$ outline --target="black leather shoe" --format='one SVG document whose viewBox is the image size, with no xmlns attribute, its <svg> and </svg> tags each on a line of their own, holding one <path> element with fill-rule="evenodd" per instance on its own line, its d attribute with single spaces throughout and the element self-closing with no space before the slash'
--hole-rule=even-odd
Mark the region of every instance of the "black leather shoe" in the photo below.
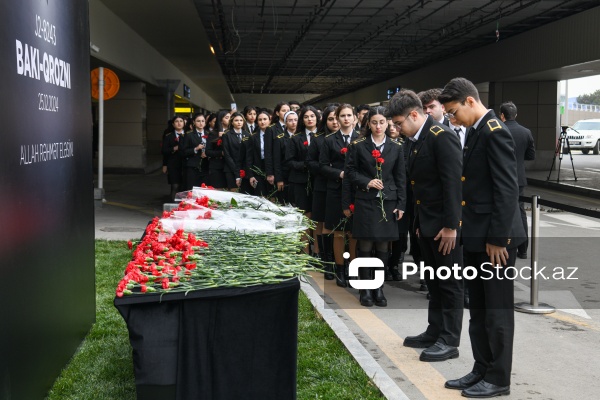
<svg viewBox="0 0 600 400">
<path fill-rule="evenodd" d="M 373 299 L 376 306 L 381 307 L 387 307 L 387 300 L 384 295 L 383 290 L 383 286 L 372 291 L 373 295 Z"/>
<path fill-rule="evenodd" d="M 498 396 L 509 395 L 510 393 L 510 386 L 499 386 L 486 382 L 485 380 L 481 380 L 476 384 L 467 389 L 465 389 L 461 392 L 462 396 L 470 398 L 489 398 Z"/>
<path fill-rule="evenodd" d="M 450 389 L 463 390 L 469 388 L 477 383 L 482 380 L 483 377 L 476 371 L 473 371 L 458 379 L 446 381 L 444 387 Z"/>
<path fill-rule="evenodd" d="M 398 271 L 398 266 L 394 266 L 390 267 L 390 270 L 393 282 L 394 281 L 402 281 L 402 276 L 399 270 Z"/>
<path fill-rule="evenodd" d="M 439 361 L 444 361 L 450 359 L 458 358 L 459 352 L 456 347 L 447 345 L 441 341 L 437 341 L 435 344 L 425 349 L 421 354 L 419 358 L 422 361 L 432 362 Z"/>
<path fill-rule="evenodd" d="M 527 259 L 527 252 L 517 252 L 517 257 L 521 259 Z"/>
<path fill-rule="evenodd" d="M 409 336 L 405 338 L 403 344 L 405 347 L 420 348 L 427 348 L 435 344 L 437 339 L 431 336 L 424 332 L 416 336 Z"/>
<path fill-rule="evenodd" d="M 359 297 L 360 304 L 365 307 L 373 307 L 373 303 L 372 290 L 363 289 L 358 292 L 360 292 Z"/>
<path fill-rule="evenodd" d="M 325 264 L 323 269 L 324 269 L 325 272 L 324 276 L 326 280 L 333 280 L 335 277 L 333 271 L 333 265 L 329 262 Z"/>
</svg>

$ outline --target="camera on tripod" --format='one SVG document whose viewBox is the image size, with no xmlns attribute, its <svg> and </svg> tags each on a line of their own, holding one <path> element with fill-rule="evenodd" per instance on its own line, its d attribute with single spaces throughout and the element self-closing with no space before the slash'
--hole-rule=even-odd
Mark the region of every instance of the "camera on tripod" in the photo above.
<svg viewBox="0 0 600 400">
<path fill-rule="evenodd" d="M 569 129 L 575 130 L 569 126 L 565 125 L 561 125 L 561 129 L 556 145 L 555 152 L 551 166 L 548 175 L 547 180 L 549 180 L 556 163 L 556 159 L 558 156 L 558 160 L 557 177 L 556 182 L 559 183 L 560 179 L 561 162 L 564 154 L 569 154 L 571 162 L 574 178 L 575 181 L 577 181 L 571 149 L 567 132 L 568 128 Z"/>
</svg>

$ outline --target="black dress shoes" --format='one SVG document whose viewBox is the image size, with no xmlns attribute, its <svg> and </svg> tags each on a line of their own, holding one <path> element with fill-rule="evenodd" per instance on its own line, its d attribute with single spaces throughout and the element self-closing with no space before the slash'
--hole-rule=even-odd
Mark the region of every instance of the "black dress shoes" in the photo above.
<svg viewBox="0 0 600 400">
<path fill-rule="evenodd" d="M 409 336 L 405 338 L 403 344 L 405 347 L 420 348 L 427 348 L 435 344 L 437 338 L 431 336 L 424 332 L 416 336 Z"/>
<path fill-rule="evenodd" d="M 441 341 L 437 341 L 435 344 L 425 349 L 421 354 L 419 359 L 422 361 L 433 362 L 440 361 L 444 361 L 450 359 L 459 358 L 459 352 L 456 347 L 447 345 Z"/>
<path fill-rule="evenodd" d="M 470 398 L 489 398 L 498 396 L 509 395 L 510 393 L 510 386 L 499 386 L 486 382 L 485 380 L 481 380 L 476 384 L 467 389 L 465 389 L 461 392 L 462 396 Z"/>
<path fill-rule="evenodd" d="M 473 371 L 458 379 L 445 381 L 445 388 L 451 389 L 462 390 L 467 389 L 481 381 L 483 377 L 477 371 Z"/>
<path fill-rule="evenodd" d="M 527 252 L 517 252 L 517 257 L 521 259 L 527 259 Z"/>
</svg>

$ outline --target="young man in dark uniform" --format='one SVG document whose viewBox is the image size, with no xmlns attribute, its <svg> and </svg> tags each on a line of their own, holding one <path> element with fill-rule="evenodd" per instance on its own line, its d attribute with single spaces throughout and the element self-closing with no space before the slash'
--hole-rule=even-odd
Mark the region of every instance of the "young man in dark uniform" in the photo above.
<svg viewBox="0 0 600 400">
<path fill-rule="evenodd" d="M 391 98 L 388 108 L 388 113 L 398 130 L 407 137 L 411 143 L 411 149 L 408 160 L 408 179 L 413 190 L 415 220 L 414 224 L 425 265 L 437 270 L 442 267 L 451 268 L 456 263 L 461 263 L 460 247 L 456 242 L 460 222 L 462 190 L 461 185 L 462 161 L 460 144 L 458 138 L 448 127 L 437 122 L 431 116 L 424 113 L 422 104 L 418 96 L 411 90 L 402 90 Z M 440 279 L 427 273 L 425 275 L 430 294 L 427 330 L 419 335 L 405 338 L 404 345 L 408 347 L 426 348 L 420 355 L 421 361 L 441 361 L 458 357 L 463 313 L 463 281 L 451 276 L 446 279 Z"/>
<path fill-rule="evenodd" d="M 463 171 L 462 232 L 461 237 L 465 252 L 465 265 L 475 267 L 479 274 L 473 279 L 467 280 L 470 299 L 470 322 L 469 331 L 475 363 L 472 372 L 458 379 L 446 381 L 445 388 L 461 390 L 464 397 L 486 398 L 509 394 L 512 363 L 514 328 L 514 280 L 503 278 L 504 267 L 514 265 L 518 245 L 524 241 L 524 232 L 518 209 L 517 164 L 514 149 L 514 142 L 508 128 L 489 110 L 481 103 L 478 92 L 473 83 L 464 78 L 454 78 L 445 87 L 440 97 L 448 115 L 464 126 L 470 127 L 464 148 Z M 487 271 L 492 271 L 492 278 Z"/>
</svg>

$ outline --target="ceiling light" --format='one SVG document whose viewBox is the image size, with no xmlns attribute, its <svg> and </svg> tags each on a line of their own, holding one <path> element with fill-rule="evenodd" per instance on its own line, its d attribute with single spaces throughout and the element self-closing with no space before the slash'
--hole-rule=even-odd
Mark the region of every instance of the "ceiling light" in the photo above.
<svg viewBox="0 0 600 400">
<path fill-rule="evenodd" d="M 215 55 L 215 51 L 212 45 L 210 45 L 210 50 L 213 55 Z"/>
</svg>

